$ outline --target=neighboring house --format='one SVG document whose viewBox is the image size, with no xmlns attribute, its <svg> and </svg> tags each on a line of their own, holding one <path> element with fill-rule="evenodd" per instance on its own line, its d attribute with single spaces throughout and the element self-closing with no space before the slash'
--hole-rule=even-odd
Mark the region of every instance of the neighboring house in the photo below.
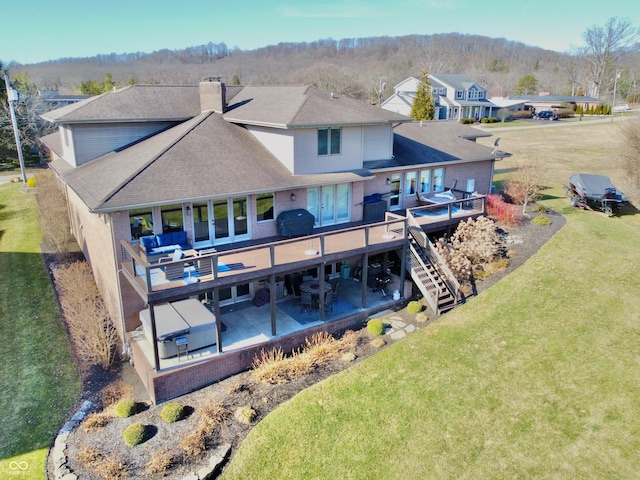
<svg viewBox="0 0 640 480">
<path fill-rule="evenodd" d="M 495 161 L 509 154 L 477 144 L 474 139 L 489 135 L 460 123 L 412 122 L 410 118 L 308 86 L 228 86 L 213 78 L 196 86 L 134 85 L 46 113 L 43 118 L 58 125 L 58 132 L 42 139 L 51 151 L 51 166 L 65 187 L 72 230 L 87 259 L 122 340 L 153 400 L 163 401 L 248 368 L 259 350 L 279 347 L 288 350 L 299 347 L 312 332 L 344 330 L 411 294 L 411 285 L 404 275 L 414 275 L 412 235 L 427 243 L 426 232 L 449 229 L 459 221 L 484 213 L 484 195 L 491 191 Z M 344 279 L 339 288 L 355 291 L 348 308 L 341 310 L 321 296 L 305 321 L 295 323 L 282 304 L 298 293 L 295 288 L 283 299 L 285 284 L 288 292 L 298 277 Z M 215 346 L 191 352 L 184 364 L 176 352 L 201 326 L 185 325 L 178 313 L 167 319 L 166 302 L 177 305 L 189 297 L 211 306 L 215 319 L 210 324 Z M 283 238 L 281 214 L 312 214 L 313 235 Z M 455 186 L 460 202 L 420 208 L 418 194 L 428 196 Z M 168 253 L 175 234 L 188 243 L 188 259 Z M 239 308 L 257 295 L 267 286 L 269 307 Z M 418 286 L 438 313 L 443 292 L 430 293 L 422 280 Z M 164 242 L 157 259 L 148 253 L 149 238 Z M 382 282 L 399 294 L 383 296 Z M 173 331 L 160 339 L 171 323 Z"/>
<path fill-rule="evenodd" d="M 525 110 L 525 100 L 516 100 L 506 97 L 493 97 L 489 100 L 495 105 L 495 111 L 494 116 L 497 118 L 502 119 L 507 117 L 511 114 L 516 112 Z"/>
<path fill-rule="evenodd" d="M 537 95 L 515 95 L 505 98 L 515 102 L 523 102 L 525 110 L 531 110 L 535 112 L 547 110 L 555 111 L 568 108 L 572 109 L 581 106 L 585 110 L 593 106 L 599 106 L 599 100 L 593 97 L 579 96 L 556 95 L 542 92 Z M 492 97 L 491 101 L 495 101 Z"/>
<path fill-rule="evenodd" d="M 494 105 L 487 99 L 486 90 L 482 86 L 463 75 L 449 74 L 428 74 L 437 114 L 436 120 L 459 120 L 463 118 L 474 118 L 479 119 L 492 116 Z M 394 94 L 382 103 L 381 107 L 387 110 L 409 116 L 421 79 L 417 77 L 411 77 L 394 86 Z"/>
<path fill-rule="evenodd" d="M 59 94 L 58 90 L 54 89 L 39 89 L 38 94 L 47 106 L 47 110 L 51 110 L 63 107 L 80 101 L 90 97 L 87 95 L 65 95 Z"/>
</svg>

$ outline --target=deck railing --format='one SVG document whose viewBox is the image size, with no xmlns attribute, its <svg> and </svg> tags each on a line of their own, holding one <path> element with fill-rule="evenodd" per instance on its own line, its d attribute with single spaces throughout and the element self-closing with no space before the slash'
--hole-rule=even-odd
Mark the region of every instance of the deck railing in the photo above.
<svg viewBox="0 0 640 480">
<path fill-rule="evenodd" d="M 397 216 L 387 216 L 387 220 L 378 223 L 346 228 L 323 233 L 240 248 L 207 253 L 193 257 L 161 263 L 148 263 L 139 253 L 139 247 L 122 240 L 123 270 L 130 279 L 134 279 L 143 294 L 148 294 L 172 288 L 184 287 L 191 283 L 201 283 L 208 288 L 237 282 L 250 278 L 257 278 L 261 275 L 277 274 L 324 263 L 336 262 L 350 255 L 358 255 L 367 252 L 383 251 L 400 246 L 407 240 L 407 226 L 405 217 Z M 184 278 L 174 282 L 166 280 L 161 282 L 153 281 L 159 275 L 163 275 L 168 265 L 174 269 L 184 269 Z"/>
</svg>

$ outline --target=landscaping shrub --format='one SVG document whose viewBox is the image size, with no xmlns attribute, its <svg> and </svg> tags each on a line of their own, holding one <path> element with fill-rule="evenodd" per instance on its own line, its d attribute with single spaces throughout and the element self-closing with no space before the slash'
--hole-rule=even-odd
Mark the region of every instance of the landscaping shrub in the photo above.
<svg viewBox="0 0 640 480">
<path fill-rule="evenodd" d="M 422 311 L 423 310 L 423 306 L 421 302 L 417 301 L 410 301 L 407 306 L 407 311 L 411 314 L 416 314 Z"/>
<path fill-rule="evenodd" d="M 152 477 L 164 474 L 174 466 L 179 464 L 180 460 L 179 456 L 165 450 L 164 452 L 154 453 L 151 460 L 146 464 L 145 473 L 147 477 Z"/>
<path fill-rule="evenodd" d="M 95 413 L 88 415 L 82 424 L 86 432 L 87 431 L 97 431 L 101 430 L 105 428 L 109 422 L 109 418 L 106 414 L 102 413 Z"/>
<path fill-rule="evenodd" d="M 78 261 L 65 266 L 60 266 L 53 271 L 56 281 L 56 286 L 59 292 L 60 302 L 73 344 L 78 354 L 92 364 L 107 368 L 111 367 L 116 358 L 116 348 L 118 339 L 117 332 L 95 282 L 89 265 L 84 261 Z"/>
<path fill-rule="evenodd" d="M 369 342 L 371 343 L 369 344 L 375 348 L 382 348 L 386 343 L 383 338 L 377 338 Z"/>
<path fill-rule="evenodd" d="M 417 323 L 423 323 L 427 322 L 428 318 L 428 315 L 424 312 L 419 312 L 421 313 L 417 313 L 415 318 Z"/>
<path fill-rule="evenodd" d="M 542 213 L 548 213 L 548 212 L 547 208 L 542 205 L 537 205 L 533 207 L 533 211 L 535 212 Z"/>
<path fill-rule="evenodd" d="M 438 239 L 435 246 L 444 258 L 452 272 L 461 283 L 468 282 L 471 278 L 482 279 L 489 275 L 488 268 L 489 263 L 505 256 L 504 243 L 493 221 L 486 217 L 482 216 L 475 219 L 460 222 L 455 232 L 449 239 L 445 237 Z"/>
<path fill-rule="evenodd" d="M 339 342 L 328 333 L 326 332 L 318 332 L 312 335 L 311 339 L 305 339 L 304 349 L 301 355 L 307 355 L 311 357 L 316 364 L 323 364 L 330 360 L 338 357 L 339 351 Z"/>
<path fill-rule="evenodd" d="M 37 172 L 35 178 L 35 182 L 38 186 L 35 192 L 36 201 L 37 201 L 40 214 L 40 221 L 43 233 L 43 240 L 51 250 L 54 253 L 65 259 L 70 255 L 69 245 L 72 240 L 70 225 L 67 210 L 67 204 L 65 196 L 59 185 L 55 174 L 49 169 Z"/>
<path fill-rule="evenodd" d="M 384 323 L 382 319 L 378 318 L 372 318 L 374 319 L 370 319 L 367 323 L 367 330 L 372 334 L 377 336 L 383 334 L 385 329 Z"/>
<path fill-rule="evenodd" d="M 462 118 L 460 121 L 461 124 L 472 124 L 476 123 L 476 122 L 475 118 Z"/>
<path fill-rule="evenodd" d="M 186 411 L 185 407 L 181 404 L 177 402 L 170 402 L 162 408 L 161 412 L 161 416 L 164 421 L 171 423 L 184 419 L 186 416 Z"/>
<path fill-rule="evenodd" d="M 199 425 L 196 429 L 182 439 L 179 445 L 187 457 L 193 457 L 197 456 L 206 450 L 206 438 L 210 432 L 206 426 Z"/>
<path fill-rule="evenodd" d="M 126 418 L 136 414 L 138 409 L 137 402 L 130 398 L 124 398 L 118 402 L 115 408 L 115 412 L 118 417 L 122 418 Z"/>
<path fill-rule="evenodd" d="M 207 427 L 211 430 L 218 426 L 222 425 L 230 413 L 220 402 L 213 402 L 201 408 L 200 415 L 200 424 Z"/>
<path fill-rule="evenodd" d="M 246 425 L 250 425 L 255 418 L 257 413 L 254 409 L 249 406 L 242 406 L 235 410 L 234 414 L 234 418 L 240 423 Z"/>
<path fill-rule="evenodd" d="M 93 447 L 82 447 L 78 452 L 76 457 L 79 463 L 83 465 L 88 466 L 94 465 L 103 459 L 103 455 L 101 451 Z"/>
<path fill-rule="evenodd" d="M 492 219 L 507 226 L 514 226 L 520 224 L 522 220 L 522 216 L 521 209 L 515 205 L 506 203 L 501 195 L 492 194 L 487 196 L 487 204 L 486 204 L 488 216 Z"/>
<path fill-rule="evenodd" d="M 552 224 L 552 221 L 547 217 L 543 215 L 538 215 L 532 219 L 532 223 L 542 226 L 544 225 L 548 225 Z"/>
<path fill-rule="evenodd" d="M 123 435 L 124 440 L 127 445 L 131 446 L 135 446 L 140 444 L 146 441 L 148 436 L 148 430 L 146 426 L 139 422 L 137 422 L 129 426 L 124 430 Z"/>
<path fill-rule="evenodd" d="M 109 459 L 104 459 L 95 465 L 94 470 L 101 478 L 112 480 L 118 480 L 127 478 L 130 469 L 130 465 L 123 461 L 117 458 L 107 458 Z"/>
</svg>

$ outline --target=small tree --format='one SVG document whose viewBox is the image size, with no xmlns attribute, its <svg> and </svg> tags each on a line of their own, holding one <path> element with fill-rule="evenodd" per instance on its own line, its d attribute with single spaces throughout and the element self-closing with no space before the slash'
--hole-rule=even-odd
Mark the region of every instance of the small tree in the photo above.
<svg viewBox="0 0 640 480">
<path fill-rule="evenodd" d="M 430 81 L 426 71 L 423 71 L 421 75 L 421 79 L 416 96 L 411 109 L 410 117 L 416 120 L 434 120 L 435 108 L 434 99 L 432 94 Z"/>
<path fill-rule="evenodd" d="M 531 74 L 527 74 L 522 76 L 518 82 L 515 92 L 516 95 L 531 94 L 536 94 L 538 90 L 537 81 L 536 77 Z"/>
<path fill-rule="evenodd" d="M 534 202 L 540 198 L 543 186 L 542 179 L 542 173 L 540 169 L 537 165 L 521 165 L 512 177 L 505 181 L 504 189 L 504 193 L 510 197 L 514 203 L 523 204 L 523 215 L 528 204 Z"/>
</svg>

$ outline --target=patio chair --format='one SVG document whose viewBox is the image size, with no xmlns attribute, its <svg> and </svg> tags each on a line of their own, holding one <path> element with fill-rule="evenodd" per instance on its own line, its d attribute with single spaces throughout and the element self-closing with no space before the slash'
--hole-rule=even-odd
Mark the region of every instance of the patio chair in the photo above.
<svg viewBox="0 0 640 480">
<path fill-rule="evenodd" d="M 332 291 L 328 291 L 330 292 L 325 293 L 325 301 L 324 305 L 326 314 L 329 311 L 333 312 L 333 303 L 332 299 L 334 294 Z"/>
<path fill-rule="evenodd" d="M 338 289 L 340 282 L 340 278 L 333 278 L 335 279 L 330 279 L 329 282 L 331 284 L 332 288 L 332 294 L 331 299 L 332 297 L 332 302 L 337 305 L 338 297 Z"/>
<path fill-rule="evenodd" d="M 301 292 L 300 299 L 301 297 L 301 312 L 307 311 L 303 308 L 307 305 L 308 305 L 310 310 L 314 308 L 314 300 L 312 294 L 307 292 Z"/>
</svg>

